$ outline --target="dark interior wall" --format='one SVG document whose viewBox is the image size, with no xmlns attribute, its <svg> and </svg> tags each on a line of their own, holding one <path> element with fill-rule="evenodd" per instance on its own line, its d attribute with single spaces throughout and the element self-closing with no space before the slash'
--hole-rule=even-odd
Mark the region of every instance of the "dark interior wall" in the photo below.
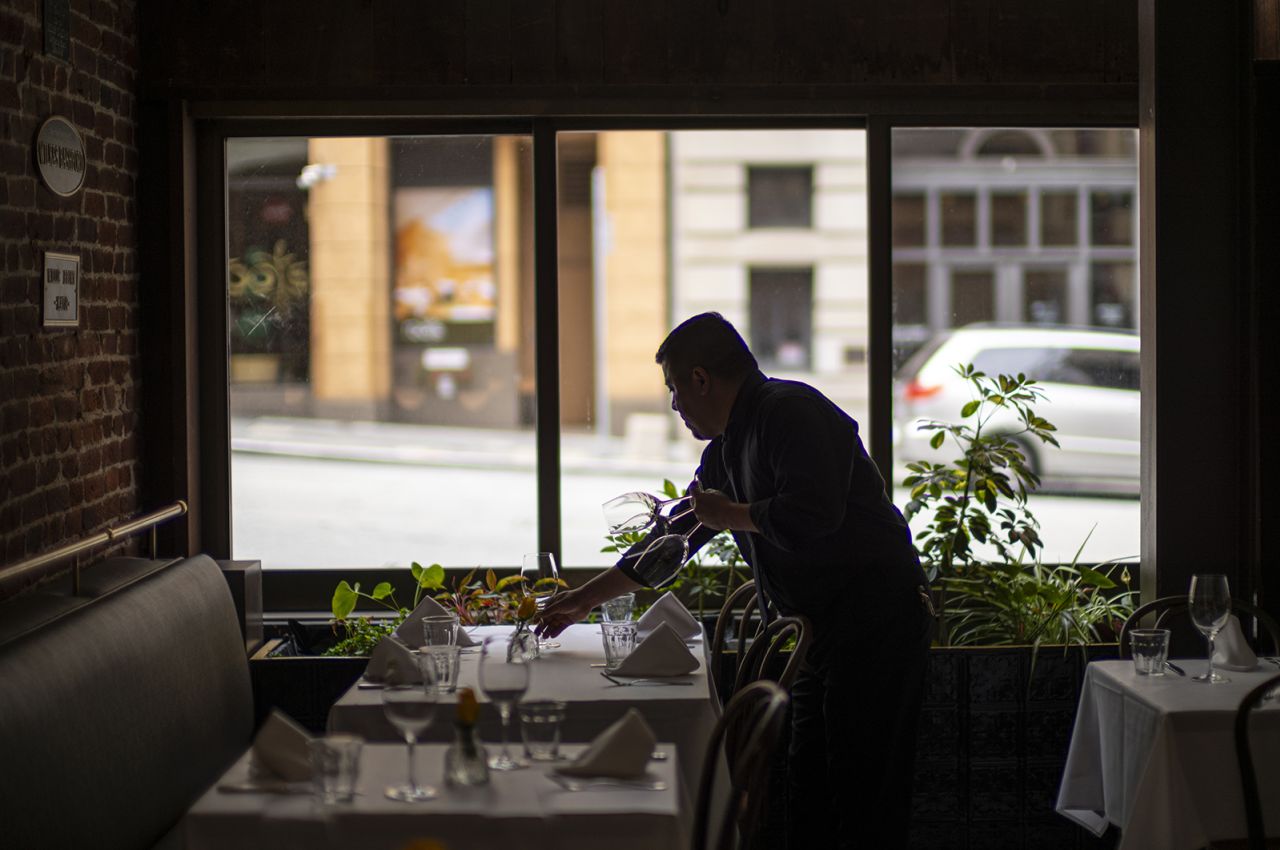
<svg viewBox="0 0 1280 850">
<path fill-rule="evenodd" d="M 132 0 L 71 2 L 69 61 L 44 54 L 40 0 L 6 0 L 0 8 L 0 257 L 3 261 L 0 321 L 0 553 L 7 564 L 108 527 L 136 510 L 141 447 L 137 432 L 139 401 L 139 294 L 136 195 L 139 161 L 134 138 L 137 73 L 136 6 Z M 58 197 L 37 180 L 33 150 L 38 125 L 54 113 L 72 121 L 84 140 L 88 165 L 84 188 L 71 198 Z M 42 271 L 44 251 L 74 252 L 82 258 L 78 329 L 42 328 Z"/>
</svg>

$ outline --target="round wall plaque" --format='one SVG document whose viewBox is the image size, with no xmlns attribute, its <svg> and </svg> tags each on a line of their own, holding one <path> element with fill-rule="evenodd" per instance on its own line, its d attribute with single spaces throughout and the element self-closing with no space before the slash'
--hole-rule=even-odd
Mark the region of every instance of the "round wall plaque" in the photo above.
<svg viewBox="0 0 1280 850">
<path fill-rule="evenodd" d="M 35 152 L 37 169 L 43 183 L 53 192 L 64 197 L 70 197 L 80 190 L 83 185 L 87 169 L 84 143 L 79 133 L 68 120 L 60 116 L 51 116 L 39 127 L 35 142 Z"/>
</svg>

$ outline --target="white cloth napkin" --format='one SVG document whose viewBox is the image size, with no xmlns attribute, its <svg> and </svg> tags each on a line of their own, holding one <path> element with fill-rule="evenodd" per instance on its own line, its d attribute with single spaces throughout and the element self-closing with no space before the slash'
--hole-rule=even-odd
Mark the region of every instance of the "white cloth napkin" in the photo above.
<svg viewBox="0 0 1280 850">
<path fill-rule="evenodd" d="M 612 675 L 626 677 L 647 677 L 680 676 L 693 672 L 699 665 L 697 658 L 690 652 L 681 638 L 668 623 L 662 622 L 636 646 L 630 655 L 614 670 Z"/>
<path fill-rule="evenodd" d="M 575 761 L 558 769 L 558 773 L 570 776 L 631 778 L 643 775 L 656 743 L 655 735 L 636 708 L 630 708 L 625 715 L 598 735 Z"/>
<path fill-rule="evenodd" d="M 1217 668 L 1243 672 L 1255 669 L 1257 665 L 1257 657 L 1248 644 L 1243 634 L 1239 620 L 1235 615 L 1230 615 L 1226 624 L 1214 639 L 1213 665 Z"/>
<path fill-rule="evenodd" d="M 686 640 L 694 638 L 701 634 L 701 627 L 693 616 L 672 592 L 668 591 L 653 604 L 637 621 L 637 632 L 641 635 L 646 635 L 654 631 L 660 623 L 668 623 L 679 637 Z"/>
<path fill-rule="evenodd" d="M 398 627 L 393 634 L 409 647 L 419 647 L 423 645 L 424 641 L 422 618 L 428 616 L 450 614 L 441 604 L 428 596 L 423 598 Z M 462 647 L 474 646 L 475 642 L 460 625 L 457 631 L 456 644 Z"/>
<path fill-rule="evenodd" d="M 311 736 L 293 720 L 278 710 L 272 711 L 253 740 L 250 774 L 255 782 L 269 784 L 271 780 L 294 782 L 306 781 L 311 778 L 309 747 Z"/>
<path fill-rule="evenodd" d="M 369 681 L 396 685 L 403 684 L 419 684 L 423 681 L 417 658 L 411 650 L 393 636 L 383 637 L 373 651 L 363 677 Z"/>
</svg>

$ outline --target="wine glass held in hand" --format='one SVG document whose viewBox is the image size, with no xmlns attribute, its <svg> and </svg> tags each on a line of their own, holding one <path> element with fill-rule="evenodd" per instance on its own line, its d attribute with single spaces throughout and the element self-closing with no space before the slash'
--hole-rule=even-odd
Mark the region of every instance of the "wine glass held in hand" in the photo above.
<svg viewBox="0 0 1280 850">
<path fill-rule="evenodd" d="M 610 534 L 618 534 L 639 532 L 648 529 L 661 515 L 662 508 L 666 505 L 685 500 L 688 496 L 666 499 L 660 499 L 650 494 L 642 492 L 631 492 L 616 497 L 604 503 L 602 507 Z"/>
<path fill-rule="evenodd" d="M 539 611 L 543 609 L 548 601 L 560 588 L 555 582 L 559 580 L 559 572 L 554 554 L 549 552 L 536 552 L 523 555 L 521 574 L 526 586 L 534 597 Z M 560 643 L 548 640 L 539 640 L 538 645 L 542 648 L 558 648 Z M 553 581 L 543 581 L 549 578 Z"/>
<path fill-rule="evenodd" d="M 529 688 L 530 666 L 522 653 L 516 650 L 509 637 L 496 636 L 486 638 L 482 647 L 479 668 L 479 683 L 482 691 L 498 709 L 502 725 L 502 744 L 500 752 L 489 760 L 489 767 L 493 770 L 506 771 L 528 767 L 526 763 L 512 756 L 509 749 L 509 726 L 514 707 Z"/>
<path fill-rule="evenodd" d="M 1227 624 L 1231 611 L 1231 601 L 1227 577 L 1220 574 L 1198 574 L 1192 577 L 1189 595 L 1189 608 L 1191 620 L 1198 630 L 1207 637 L 1208 645 L 1208 667 L 1205 675 L 1193 677 L 1194 681 L 1211 684 L 1227 682 L 1231 680 L 1213 670 L 1214 641 L 1218 633 Z"/>
<path fill-rule="evenodd" d="M 418 736 L 430 726 L 436 709 L 436 697 L 421 685 L 386 686 L 382 691 L 382 702 L 385 715 L 406 739 L 408 756 L 408 781 L 406 785 L 388 787 L 385 792 L 387 798 L 398 801 L 414 803 L 434 799 L 438 795 L 434 788 L 418 785 L 415 774 L 414 749 Z"/>
</svg>

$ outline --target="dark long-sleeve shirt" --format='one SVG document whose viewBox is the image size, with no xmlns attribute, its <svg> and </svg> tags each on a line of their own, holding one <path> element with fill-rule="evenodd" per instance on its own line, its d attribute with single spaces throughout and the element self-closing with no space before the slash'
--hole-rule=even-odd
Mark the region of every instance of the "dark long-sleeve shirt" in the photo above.
<svg viewBox="0 0 1280 850">
<path fill-rule="evenodd" d="M 810 618 L 821 632 L 832 619 L 850 614 L 849 603 L 864 597 L 905 598 L 924 582 L 906 522 L 885 491 L 884 480 L 862 444 L 855 421 L 813 387 L 797 382 L 769 379 L 757 371 L 743 382 L 732 408 L 724 434 L 711 440 L 704 450 L 698 475 L 704 489 L 721 490 L 736 502 L 747 503 L 758 532 L 732 532 L 762 592 L 784 614 L 800 613 Z M 633 555 L 622 557 L 617 566 L 639 583 L 650 584 Z M 716 532 L 703 528 L 690 535 L 690 552 L 706 543 Z M 692 514 L 673 523 L 673 531 L 688 531 L 696 522 Z M 630 550 L 642 552 L 647 540 Z"/>
</svg>

